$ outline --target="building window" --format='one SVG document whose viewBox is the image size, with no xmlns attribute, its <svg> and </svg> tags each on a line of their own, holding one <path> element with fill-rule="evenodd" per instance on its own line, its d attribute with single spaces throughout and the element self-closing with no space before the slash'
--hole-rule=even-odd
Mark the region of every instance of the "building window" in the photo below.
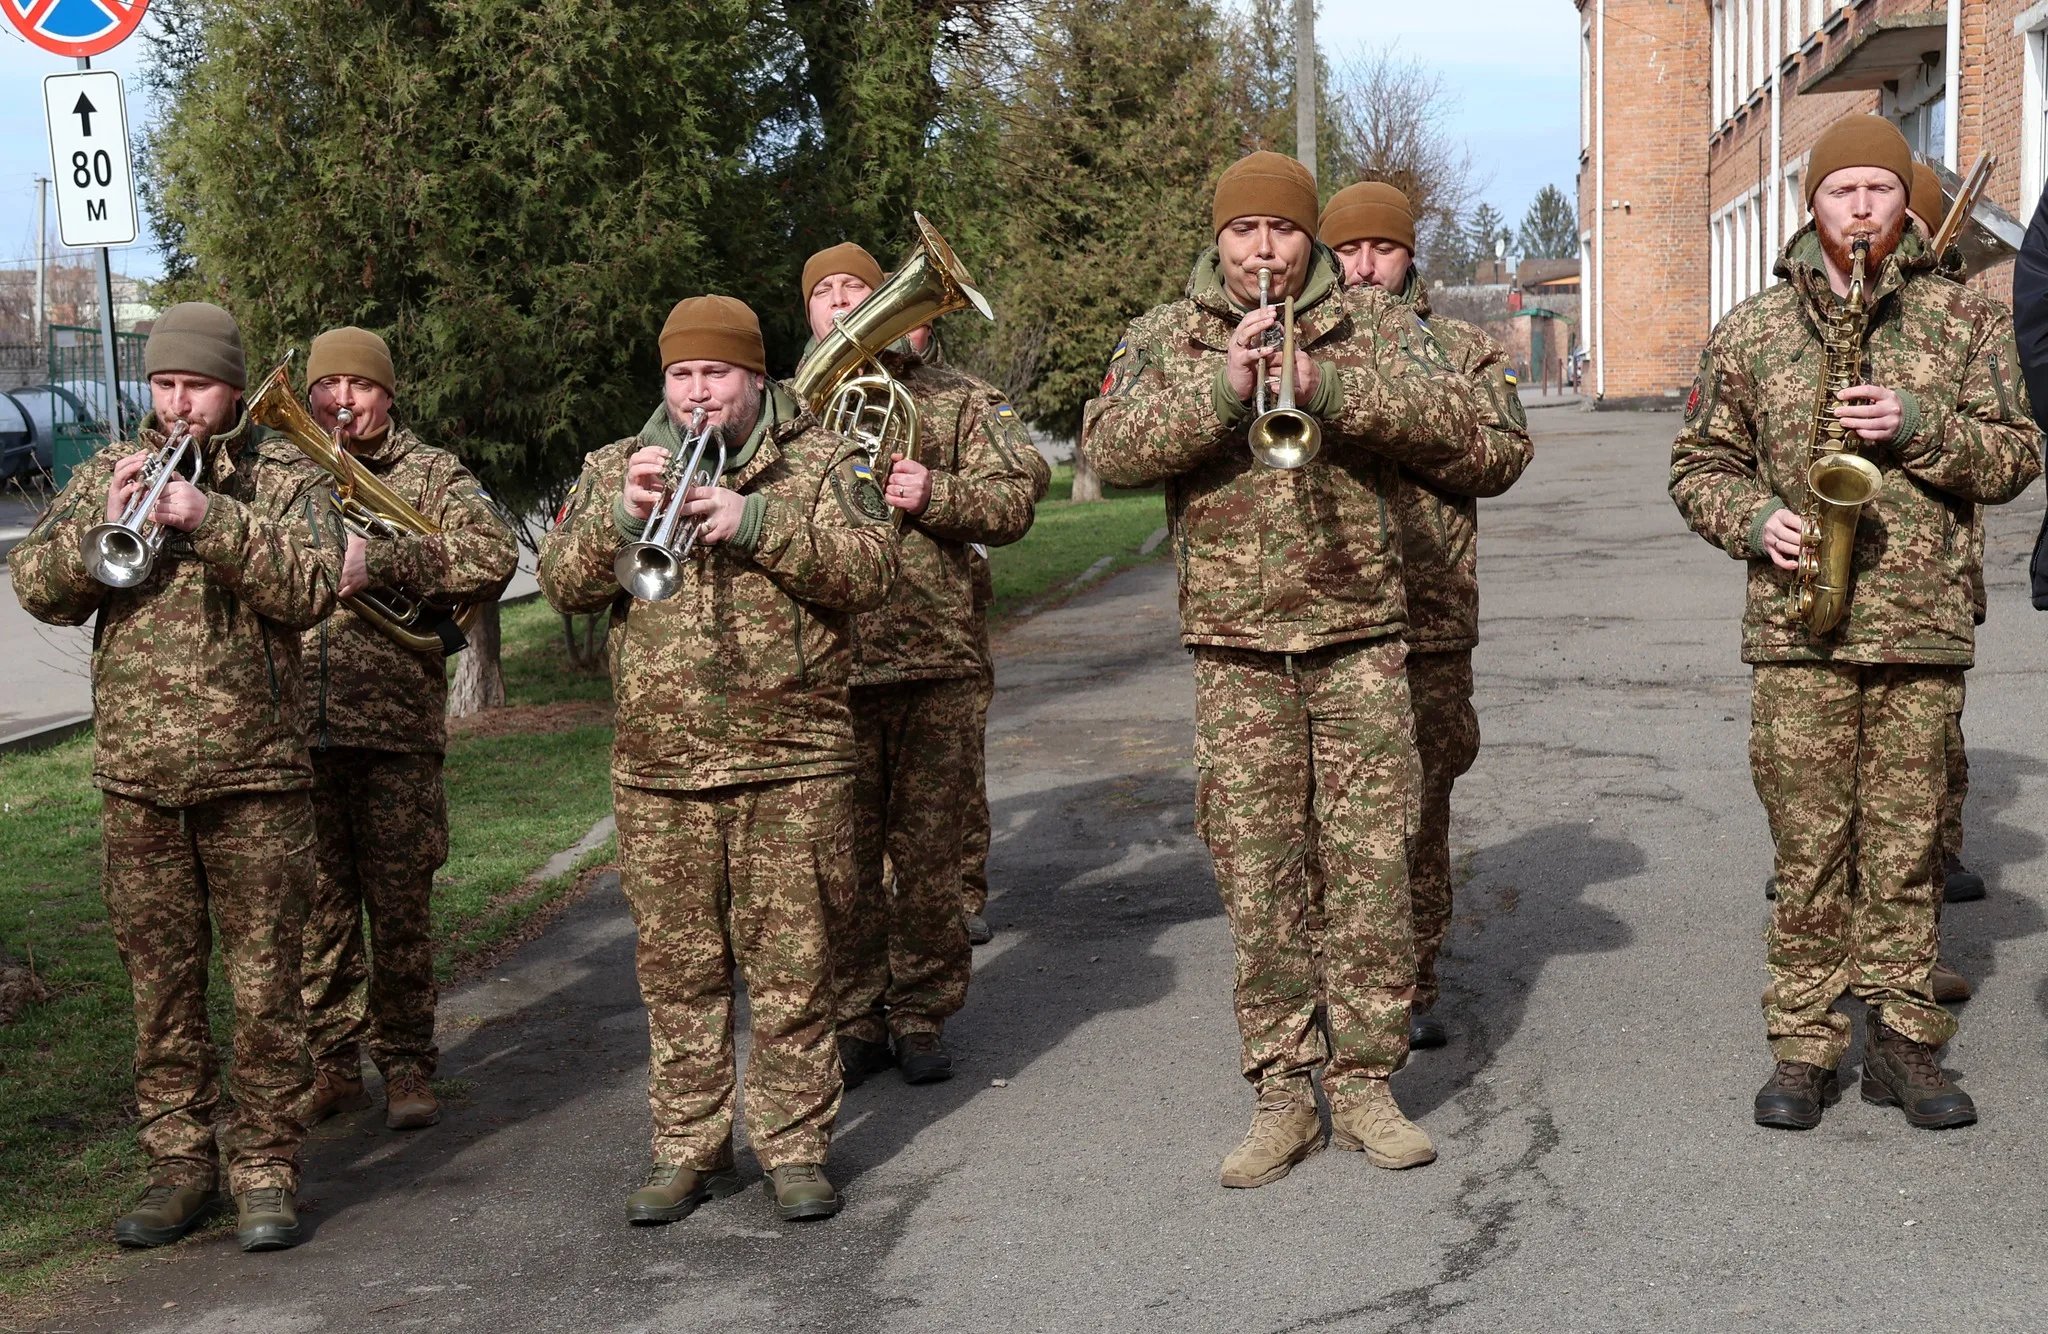
<svg viewBox="0 0 2048 1334">
<path fill-rule="evenodd" d="M 1716 0 L 1711 12 L 1711 38 L 1710 43 L 1711 59 L 1712 121 L 1717 128 L 1727 120 L 1727 99 L 1725 85 L 1725 68 L 1726 60 L 1724 47 L 1727 10 L 1725 0 Z"/>
<path fill-rule="evenodd" d="M 2048 11 L 2048 5 L 2035 5 L 2015 23 L 2031 25 L 2020 32 L 2024 47 L 2023 87 L 2022 91 L 2020 215 L 2022 223 L 2030 223 L 2044 189 L 2048 189 Z"/>
<path fill-rule="evenodd" d="M 1592 114 L 1593 97 L 1592 88 L 1593 70 L 1592 29 L 1590 21 L 1582 25 L 1582 37 L 1580 51 L 1581 89 L 1581 114 L 1580 121 L 1582 158 L 1590 151 L 1593 139 Z"/>
</svg>

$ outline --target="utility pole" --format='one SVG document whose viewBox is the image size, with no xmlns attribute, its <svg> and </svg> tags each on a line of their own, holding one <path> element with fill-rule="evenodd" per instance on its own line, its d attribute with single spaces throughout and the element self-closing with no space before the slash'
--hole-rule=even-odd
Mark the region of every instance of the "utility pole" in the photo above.
<svg viewBox="0 0 2048 1334">
<path fill-rule="evenodd" d="M 51 179 L 37 174 L 35 178 L 38 204 L 36 236 L 36 274 L 34 300 L 34 319 L 33 338 L 39 347 L 44 343 L 48 317 L 48 294 L 47 195 Z"/>
<path fill-rule="evenodd" d="M 1317 170 L 1317 71 L 1315 29 L 1315 0 L 1293 0 L 1295 71 L 1295 123 L 1297 143 L 1297 159 L 1308 169 L 1313 179 Z"/>
</svg>

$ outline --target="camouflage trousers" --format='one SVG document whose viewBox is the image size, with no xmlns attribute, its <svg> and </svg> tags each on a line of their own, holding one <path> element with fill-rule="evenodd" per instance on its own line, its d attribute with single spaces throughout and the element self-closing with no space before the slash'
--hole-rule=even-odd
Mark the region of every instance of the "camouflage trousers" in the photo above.
<svg viewBox="0 0 2048 1334">
<path fill-rule="evenodd" d="M 858 764 L 852 794 L 856 875 L 847 894 L 830 902 L 839 1030 L 870 1042 L 917 1032 L 936 1033 L 965 1003 L 972 966 L 962 911 L 961 848 L 973 731 L 982 717 L 976 703 L 981 683 L 972 677 L 853 687 L 851 697 Z"/>
<path fill-rule="evenodd" d="M 1243 1048 L 1243 1072 L 1250 1082 L 1301 1078 L 1323 1065 L 1325 1091 L 1339 1109 L 1358 1099 L 1366 1080 L 1387 1078 L 1405 1059 L 1415 963 L 1407 867 L 1421 777 L 1400 642 L 1381 640 L 1291 655 L 1199 647 L 1195 649 L 1197 700 L 1197 830 L 1212 855 L 1236 950 L 1235 1004 Z M 1321 880 L 1321 922 L 1317 922 L 1315 879 Z"/>
<path fill-rule="evenodd" d="M 373 1062 L 388 1079 L 407 1072 L 431 1079 L 439 1056 L 433 1040 L 436 1000 L 430 907 L 434 875 L 449 853 L 441 754 L 390 752 L 343 747 L 313 749 L 315 784 L 313 799 L 318 837 L 318 877 L 305 928 L 302 979 L 309 1047 L 317 1066 L 330 1066 L 355 1079 L 360 1073 L 360 1046 L 367 1040 Z M 368 913 L 369 951 L 365 950 L 364 913 Z"/>
<path fill-rule="evenodd" d="M 1963 704 L 1966 687 L 1959 683 L 1957 695 L 1957 709 L 1947 718 L 1946 737 L 1947 783 L 1941 818 L 1941 850 L 1945 856 L 1960 856 L 1964 838 L 1963 815 L 1969 788 L 1969 766 L 1961 723 Z"/>
<path fill-rule="evenodd" d="M 1775 845 L 1778 891 L 1767 941 L 1773 988 L 1764 1016 L 1775 1057 L 1834 1068 L 1846 1053 L 1852 1025 L 1833 1003 L 1847 991 L 1872 1005 L 1892 1029 L 1922 1043 L 1941 1044 L 1955 1032 L 1954 1018 L 1933 1000 L 1928 977 L 1937 952 L 1936 916 L 1940 898 L 1939 827 L 1948 774 L 1947 724 L 1960 703 L 1961 669 L 1923 666 L 1790 663 L 1757 665 L 1754 670 L 1750 754 L 1754 785 L 1764 805 Z"/>
<path fill-rule="evenodd" d="M 731 1163 L 736 1086 L 734 968 L 746 984 L 751 1023 L 744 1110 L 747 1137 L 763 1168 L 824 1162 L 842 1091 L 831 1012 L 832 972 L 823 911 L 827 895 L 840 894 L 853 873 L 847 777 L 824 776 L 686 792 L 660 791 L 613 784 L 622 880 L 638 931 L 636 970 L 651 1030 L 649 1086 L 653 1161 L 705 1170 Z"/>
<path fill-rule="evenodd" d="M 984 672 L 975 681 L 974 716 L 969 743 L 969 770 L 964 782 L 965 807 L 961 828 L 961 899 L 966 913 L 985 914 L 989 892 L 987 866 L 992 840 L 991 816 L 986 784 L 986 722 L 994 693 L 994 669 L 984 653 Z"/>
<path fill-rule="evenodd" d="M 103 893 L 117 947 L 132 984 L 136 1037 L 135 1078 L 140 1143 L 151 1160 L 151 1181 L 217 1189 L 223 1160 L 231 1193 L 269 1186 L 296 1189 L 302 1129 L 295 1112 L 311 1085 L 299 980 L 301 933 L 314 874 L 314 824 L 306 792 L 237 794 L 184 808 L 166 808 L 108 792 L 103 805 Z M 222 1112 L 219 1062 L 207 1012 L 209 963 L 217 930 L 236 1023 L 227 1078 L 233 1108 Z"/>
<path fill-rule="evenodd" d="M 1437 961 L 1451 922 L 1453 904 L 1449 846 L 1450 800 L 1455 779 L 1468 771 L 1476 759 L 1480 743 L 1479 723 L 1472 705 L 1473 681 L 1470 650 L 1410 653 L 1406 664 L 1421 770 L 1420 815 L 1408 869 L 1414 916 L 1416 975 L 1415 1010 L 1429 1011 L 1440 997 Z"/>
</svg>

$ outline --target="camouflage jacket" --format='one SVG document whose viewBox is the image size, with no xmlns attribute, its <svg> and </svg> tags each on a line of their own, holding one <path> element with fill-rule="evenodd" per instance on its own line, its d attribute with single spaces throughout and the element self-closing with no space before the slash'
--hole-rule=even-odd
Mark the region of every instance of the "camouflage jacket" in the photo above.
<svg viewBox="0 0 2048 1334">
<path fill-rule="evenodd" d="M 927 510 L 901 527 L 898 572 L 884 605 L 854 617 L 855 659 L 853 685 L 980 675 L 982 668 L 974 590 L 974 544 L 997 547 L 1019 540 L 1031 526 L 1041 476 L 1051 475 L 1001 392 L 968 374 L 916 358 L 904 351 L 883 353 L 887 369 L 906 387 L 920 410 L 920 460 L 932 469 L 932 494 Z"/>
<path fill-rule="evenodd" d="M 453 454 L 424 445 L 411 430 L 394 425 L 370 450 L 356 455 L 357 461 L 442 529 L 438 534 L 368 542 L 365 554 L 372 592 L 385 588 L 444 601 L 468 601 L 500 594 L 517 564 L 515 536 L 480 491 L 475 479 Z M 309 743 L 316 749 L 340 745 L 392 752 L 444 752 L 447 665 L 440 653 L 419 654 L 400 647 L 345 605 L 303 637 L 310 698 Z"/>
<path fill-rule="evenodd" d="M 1991 299 L 1933 274 L 1912 239 L 1882 266 L 1871 284 L 1866 366 L 1869 382 L 1899 391 L 1905 415 L 1895 441 L 1859 449 L 1883 473 L 1883 489 L 1864 509 L 1855 544 L 1851 606 L 1842 624 L 1824 636 L 1813 635 L 1798 615 L 1797 573 L 1778 570 L 1761 549 L 1763 526 L 1774 511 L 1803 505 L 1809 436 L 1823 362 L 1822 313 L 1835 308 L 1817 238 L 1810 225 L 1789 242 L 1776 270 L 1785 280 L 1742 302 L 1721 321 L 1708 342 L 1673 450 L 1670 492 L 1689 525 L 1749 567 L 1743 646 L 1745 662 L 1827 660 L 1969 666 L 1974 656 L 1972 589 L 1975 507 L 2012 500 L 2041 472 L 2041 440 L 2017 365 L 2011 316 Z"/>
<path fill-rule="evenodd" d="M 1323 372 L 1317 395 L 1301 405 L 1324 426 L 1321 455 L 1300 470 L 1270 471 L 1251 458 L 1246 439 L 1252 411 L 1224 383 L 1227 343 L 1242 315 L 1223 288 L 1213 247 L 1197 263 L 1184 297 L 1134 320 L 1112 355 L 1103 393 L 1083 414 L 1084 449 L 1103 480 L 1119 486 L 1142 486 L 1163 480 L 1178 567 L 1183 643 L 1277 652 L 1303 652 L 1334 643 L 1400 634 L 1407 628 L 1398 529 L 1392 510 L 1400 464 L 1454 491 L 1472 492 L 1484 485 L 1480 425 L 1495 409 L 1474 381 L 1401 346 L 1397 334 L 1414 316 L 1374 288 L 1343 289 L 1335 257 L 1321 246 L 1297 309 L 1298 342 Z"/>
<path fill-rule="evenodd" d="M 640 535 L 619 501 L 628 458 L 647 444 L 678 450 L 682 441 L 663 408 L 637 434 L 588 455 L 563 520 L 542 542 L 538 578 L 550 605 L 566 615 L 612 610 L 608 642 L 617 716 L 612 770 L 615 781 L 636 787 L 685 791 L 852 771 L 855 753 L 847 691 L 853 665 L 849 615 L 881 604 L 895 571 L 897 545 L 859 450 L 827 432 L 779 385 L 771 385 L 759 426 L 725 471 L 721 484 L 749 497 L 739 535 L 715 548 L 694 548 L 677 594 L 661 603 L 632 600 L 615 583 L 612 561 L 621 544 Z"/>
<path fill-rule="evenodd" d="M 93 781 L 103 789 L 166 807 L 184 807 L 235 793 L 300 790 L 311 786 L 300 663 L 300 635 L 334 608 L 343 552 L 341 532 L 322 473 L 302 460 L 294 448 L 243 421 L 206 444 L 201 487 L 211 493 L 206 516 L 190 534 L 171 534 L 148 580 L 129 590 L 109 589 L 88 575 L 80 548 L 84 533 L 103 520 L 113 465 L 129 453 L 158 447 L 163 439 L 152 414 L 143 420 L 134 442 L 115 442 L 81 465 L 31 534 L 8 555 L 17 597 L 31 615 L 53 624 L 78 625 L 97 614 L 92 661 L 96 737 Z"/>
<path fill-rule="evenodd" d="M 1433 484 L 1411 469 L 1401 468 L 1394 505 L 1402 536 L 1402 566 L 1408 618 L 1407 642 L 1414 652 L 1469 651 L 1478 639 L 1477 497 L 1499 495 L 1513 485 L 1531 461 L 1533 450 L 1517 388 L 1499 344 L 1472 323 L 1432 315 L 1419 273 L 1412 269 L 1405 289 L 1393 299 L 1410 312 L 1410 322 L 1396 337 L 1404 352 L 1442 363 L 1472 381 L 1487 406 L 1477 427 L 1482 460 L 1466 491 Z"/>
</svg>

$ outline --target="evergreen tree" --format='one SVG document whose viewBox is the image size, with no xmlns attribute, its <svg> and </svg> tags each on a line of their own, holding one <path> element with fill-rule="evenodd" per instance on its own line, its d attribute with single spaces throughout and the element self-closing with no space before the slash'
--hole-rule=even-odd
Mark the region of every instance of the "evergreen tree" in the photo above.
<svg viewBox="0 0 2048 1334">
<path fill-rule="evenodd" d="M 1464 253 L 1463 272 L 1456 280 L 1460 282 L 1472 282 L 1474 272 L 1496 260 L 1498 243 L 1504 241 L 1512 243 L 1513 236 L 1507 227 L 1505 218 L 1489 203 L 1482 201 L 1470 212 L 1463 226 Z"/>
<path fill-rule="evenodd" d="M 1569 198 L 1555 185 L 1545 185 L 1533 200 L 1519 228 L 1518 238 L 1520 254 L 1528 258 L 1572 258 L 1578 255 L 1579 236 L 1575 210 Z"/>
</svg>

